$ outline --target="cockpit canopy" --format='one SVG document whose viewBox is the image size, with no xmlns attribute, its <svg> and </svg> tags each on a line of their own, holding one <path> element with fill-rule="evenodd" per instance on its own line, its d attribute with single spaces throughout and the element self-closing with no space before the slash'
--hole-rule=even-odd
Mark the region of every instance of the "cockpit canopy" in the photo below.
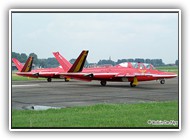
<svg viewBox="0 0 190 140">
<path fill-rule="evenodd" d="M 147 69 L 155 69 L 155 68 L 152 64 L 146 63 L 144 63 L 144 65 L 146 68 Z"/>
<path fill-rule="evenodd" d="M 131 62 L 122 62 L 124 63 L 120 63 L 119 66 L 129 68 L 143 69 L 155 69 L 155 67 L 151 64 L 147 63 L 143 63 Z"/>
<path fill-rule="evenodd" d="M 138 68 L 138 63 L 136 62 L 131 62 L 132 67 L 134 68 Z"/>
<path fill-rule="evenodd" d="M 128 67 L 128 65 L 129 67 L 128 62 L 122 62 L 124 63 L 120 63 L 119 66 L 124 67 Z"/>
</svg>

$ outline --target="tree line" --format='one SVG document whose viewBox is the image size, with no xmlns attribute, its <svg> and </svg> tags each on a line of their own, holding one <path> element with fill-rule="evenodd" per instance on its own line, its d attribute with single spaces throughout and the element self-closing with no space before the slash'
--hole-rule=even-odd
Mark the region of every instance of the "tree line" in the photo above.
<svg viewBox="0 0 190 140">
<path fill-rule="evenodd" d="M 31 55 L 34 59 L 33 60 L 33 64 L 35 64 L 35 66 L 42 68 L 46 68 L 51 67 L 53 68 L 59 66 L 59 63 L 58 62 L 54 57 L 45 59 L 39 59 L 37 55 L 34 53 L 30 53 L 28 57 L 26 54 L 25 53 L 21 53 L 21 54 L 14 52 L 12 52 L 12 58 L 14 58 L 18 59 L 21 63 L 25 63 L 29 56 L 30 58 Z"/>
<path fill-rule="evenodd" d="M 115 65 L 125 62 L 134 62 L 145 63 L 149 63 L 155 66 L 163 66 L 166 64 L 161 60 L 163 59 L 148 59 L 136 58 L 134 59 L 118 59 L 117 62 L 110 60 L 100 60 L 98 63 L 98 65 L 107 64 Z"/>
<path fill-rule="evenodd" d="M 59 64 L 55 57 L 44 59 L 39 59 L 37 55 L 35 53 L 31 53 L 28 55 L 24 54 L 26 53 L 23 53 L 19 54 L 21 53 L 12 52 L 12 58 L 14 58 L 18 59 L 21 63 L 25 63 L 29 56 L 32 56 L 34 58 L 33 65 L 34 63 L 36 67 L 37 66 L 41 68 L 55 67 L 59 66 Z M 118 59 L 116 62 L 110 59 L 106 60 L 107 59 L 99 60 L 97 63 L 97 65 L 102 65 L 109 64 L 114 66 L 115 65 L 119 64 L 123 62 L 135 62 L 150 63 L 155 66 L 164 66 L 165 64 L 162 59 L 150 59 L 134 58 L 136 59 L 129 58 L 131 59 Z M 90 63 L 87 61 L 86 60 L 85 66 L 92 65 L 95 63 Z M 69 61 L 72 65 L 74 63 L 76 59 L 74 58 Z M 175 63 L 175 65 L 178 65 L 178 60 L 176 60 Z"/>
</svg>

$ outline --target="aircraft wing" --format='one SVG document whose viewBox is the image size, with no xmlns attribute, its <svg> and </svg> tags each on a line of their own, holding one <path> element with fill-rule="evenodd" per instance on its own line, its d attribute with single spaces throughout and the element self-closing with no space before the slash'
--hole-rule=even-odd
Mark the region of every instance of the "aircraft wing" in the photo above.
<svg viewBox="0 0 190 140">
<path fill-rule="evenodd" d="M 61 77 L 62 76 L 68 77 L 81 80 L 90 81 L 97 78 L 98 79 L 102 78 L 106 79 L 110 79 L 116 76 L 118 73 L 60 73 Z"/>
<path fill-rule="evenodd" d="M 33 78 L 42 77 L 52 77 L 56 75 L 60 75 L 59 74 L 58 72 L 18 72 L 15 74 L 28 77 L 35 77 Z"/>
<path fill-rule="evenodd" d="M 135 74 L 128 74 L 112 73 L 75 73 L 71 72 L 73 73 L 61 73 L 59 74 L 66 77 L 75 78 L 73 79 L 87 80 L 87 78 L 89 82 L 90 81 L 93 79 L 111 79 L 115 77 L 119 77 L 123 78 L 121 77 L 129 78 L 141 76 L 146 76 L 143 74 L 137 74 L 139 73 Z"/>
<path fill-rule="evenodd" d="M 141 73 L 135 73 L 131 74 L 129 73 L 125 74 L 115 73 L 90 73 L 76 72 L 72 73 L 74 72 L 70 73 L 60 73 L 58 74 L 64 77 L 68 77 L 70 78 L 77 79 L 86 81 L 90 81 L 94 79 L 104 79 L 106 80 L 111 79 L 117 77 L 123 78 L 123 77 L 127 78 L 142 77 L 146 76 L 149 77 L 154 77 L 159 79 L 168 78 L 176 77 L 178 75 L 172 74 L 161 74 L 163 75 L 159 74 L 155 74 Z"/>
<path fill-rule="evenodd" d="M 29 77 L 38 78 L 39 74 L 38 76 L 38 73 L 28 72 L 18 72 L 15 74 L 22 76 Z"/>
<path fill-rule="evenodd" d="M 172 78 L 177 77 L 177 74 L 152 74 L 151 76 L 159 79 L 168 78 Z"/>
<path fill-rule="evenodd" d="M 168 78 L 172 78 L 177 76 L 177 74 L 171 73 L 165 73 L 159 74 L 145 73 L 136 73 L 132 74 L 119 74 L 114 77 L 124 77 L 128 78 L 133 77 L 140 77 L 144 76 L 158 78 L 159 79 Z"/>
<path fill-rule="evenodd" d="M 113 73 L 60 73 L 61 76 L 68 77 L 75 79 L 83 80 L 88 81 L 90 81 L 94 79 L 103 79 L 107 80 L 117 77 L 124 78 L 122 77 L 129 78 L 138 77 L 142 76 L 146 76 L 145 74 L 135 73 L 137 74 L 132 74 L 126 73 L 128 74 Z M 149 74 L 148 76 L 150 76 Z"/>
</svg>

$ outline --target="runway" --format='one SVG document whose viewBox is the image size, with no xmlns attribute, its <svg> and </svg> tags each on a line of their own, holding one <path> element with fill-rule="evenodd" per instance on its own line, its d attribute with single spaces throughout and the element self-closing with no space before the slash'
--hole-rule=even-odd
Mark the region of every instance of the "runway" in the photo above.
<svg viewBox="0 0 190 140">
<path fill-rule="evenodd" d="M 52 80 L 52 82 L 40 81 L 12 81 L 12 86 L 11 101 L 12 109 L 25 109 L 30 106 L 35 105 L 49 106 L 56 107 L 62 107 L 83 106 L 102 103 L 135 103 L 157 101 L 169 101 L 178 100 L 178 77 L 173 79 L 166 79 L 166 83 L 163 85 L 157 81 L 139 82 L 139 85 L 136 87 L 130 87 L 129 82 L 107 82 L 107 85 L 104 87 L 100 85 L 99 81 L 87 82 L 72 80 L 69 82 L 64 82 L 64 80 Z"/>
</svg>

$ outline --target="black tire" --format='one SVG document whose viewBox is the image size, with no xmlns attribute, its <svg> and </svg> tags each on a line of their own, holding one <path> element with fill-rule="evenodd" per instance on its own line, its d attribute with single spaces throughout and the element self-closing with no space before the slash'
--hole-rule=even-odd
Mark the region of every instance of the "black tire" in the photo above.
<svg viewBox="0 0 190 140">
<path fill-rule="evenodd" d="M 160 80 L 160 84 L 165 84 L 165 80 L 163 79 L 164 80 Z"/>
<path fill-rule="evenodd" d="M 103 86 L 106 86 L 107 81 L 106 83 L 106 81 L 102 81 L 99 83 Z"/>
<path fill-rule="evenodd" d="M 51 78 L 47 78 L 47 81 L 50 82 L 53 80 Z"/>
</svg>

